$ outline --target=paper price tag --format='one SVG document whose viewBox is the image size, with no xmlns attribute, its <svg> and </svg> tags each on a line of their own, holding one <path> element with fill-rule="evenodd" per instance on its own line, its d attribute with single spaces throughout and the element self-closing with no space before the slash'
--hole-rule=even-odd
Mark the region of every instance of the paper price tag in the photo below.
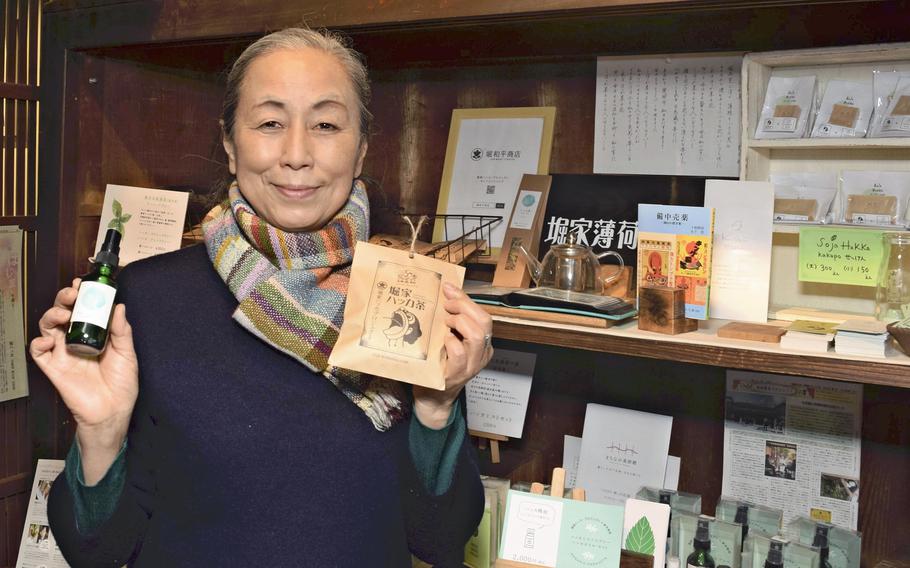
<svg viewBox="0 0 910 568">
<path fill-rule="evenodd" d="M 882 231 L 815 227 L 801 227 L 799 242 L 799 281 L 869 286 L 876 286 L 879 267 L 882 256 Z"/>
</svg>

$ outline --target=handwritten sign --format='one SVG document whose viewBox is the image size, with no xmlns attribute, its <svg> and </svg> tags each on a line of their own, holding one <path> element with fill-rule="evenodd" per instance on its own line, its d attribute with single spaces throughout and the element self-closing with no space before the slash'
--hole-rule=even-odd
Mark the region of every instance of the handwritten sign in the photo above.
<svg viewBox="0 0 910 568">
<path fill-rule="evenodd" d="M 882 232 L 873 230 L 818 227 L 800 227 L 799 248 L 799 281 L 856 285 L 863 286 L 875 286 L 882 254 Z"/>
</svg>

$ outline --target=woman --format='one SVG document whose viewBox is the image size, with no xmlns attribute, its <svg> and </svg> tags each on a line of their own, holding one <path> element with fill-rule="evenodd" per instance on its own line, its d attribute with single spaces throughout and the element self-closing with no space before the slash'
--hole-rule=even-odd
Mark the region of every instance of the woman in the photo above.
<svg viewBox="0 0 910 568">
<path fill-rule="evenodd" d="M 360 60 L 334 37 L 294 28 L 261 38 L 243 53 L 229 74 L 222 119 L 224 145 L 234 180 L 225 202 L 211 211 L 204 222 L 205 244 L 132 264 L 123 271 L 107 349 L 97 361 L 68 355 L 62 338 L 79 285 L 63 289 L 40 321 L 41 336 L 31 342 L 31 355 L 58 390 L 77 421 L 76 440 L 61 481 L 53 485 L 49 506 L 52 529 L 66 558 L 73 566 L 410 566 L 409 550 L 437 565 L 460 565 L 463 545 L 479 520 L 484 496 L 468 445 L 459 395 L 465 383 L 490 360 L 491 319 L 456 288 L 445 288 L 448 334 L 445 392 L 413 387 L 413 397 L 399 384 L 326 366 L 341 320 L 353 243 L 368 238 L 368 208 L 363 184 L 358 179 L 367 147 L 369 86 Z"/>
</svg>

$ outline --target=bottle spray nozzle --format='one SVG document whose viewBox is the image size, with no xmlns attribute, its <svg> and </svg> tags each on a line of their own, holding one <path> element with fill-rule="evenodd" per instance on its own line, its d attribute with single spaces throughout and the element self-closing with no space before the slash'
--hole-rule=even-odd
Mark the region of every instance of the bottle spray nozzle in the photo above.
<svg viewBox="0 0 910 568">
<path fill-rule="evenodd" d="M 825 525 L 818 524 L 815 529 L 815 533 L 813 541 L 812 546 L 820 548 L 828 548 L 828 537 L 829 527 Z"/>
<path fill-rule="evenodd" d="M 120 245 L 122 236 L 120 232 L 112 228 L 107 230 L 105 237 L 100 250 L 96 254 L 94 258 L 94 262 L 100 264 L 108 264 L 116 267 L 119 263 L 119 257 Z"/>
<path fill-rule="evenodd" d="M 779 566 L 783 566 L 783 542 L 772 540 L 770 543 L 767 559 L 767 565 Z"/>
<path fill-rule="evenodd" d="M 658 497 L 659 503 L 670 505 L 671 501 L 672 492 L 668 490 L 659 490 Z"/>
<path fill-rule="evenodd" d="M 694 540 L 695 544 L 699 545 L 705 548 L 710 548 L 709 520 L 700 518 L 698 521 L 696 533 Z"/>
</svg>

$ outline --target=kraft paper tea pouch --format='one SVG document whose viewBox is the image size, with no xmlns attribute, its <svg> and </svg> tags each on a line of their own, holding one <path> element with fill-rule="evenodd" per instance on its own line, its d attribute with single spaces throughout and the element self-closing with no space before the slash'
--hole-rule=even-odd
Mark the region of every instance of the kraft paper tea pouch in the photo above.
<svg viewBox="0 0 910 568">
<path fill-rule="evenodd" d="M 760 118 L 758 122 L 755 134 L 755 139 L 792 138 L 802 138 L 806 133 L 809 120 L 813 109 L 816 77 L 812 76 L 796 77 L 778 77 L 772 76 L 769 81 Z"/>
<path fill-rule="evenodd" d="M 837 175 L 833 172 L 799 172 L 795 173 L 771 174 L 770 180 L 774 186 L 774 221 L 788 223 L 823 223 L 829 220 L 829 211 L 837 193 Z"/>
<path fill-rule="evenodd" d="M 465 271 L 463 267 L 427 257 L 364 242 L 358 242 L 355 249 L 342 328 L 329 360 L 331 365 L 439 390 L 444 390 L 445 355 L 444 340 L 450 331 L 445 322 L 443 284 L 448 282 L 461 289 Z"/>
<path fill-rule="evenodd" d="M 818 202 L 814 199 L 810 199 L 774 198 L 774 221 L 793 221 L 797 220 L 808 221 L 815 221 L 818 207 Z"/>
<path fill-rule="evenodd" d="M 863 137 L 866 133 L 873 108 L 873 96 L 871 84 L 859 82 L 837 80 L 833 80 L 828 82 L 811 137 Z"/>
<path fill-rule="evenodd" d="M 853 171 L 847 170 L 842 173 L 842 192 L 846 205 L 842 222 L 865 225 L 886 226 L 904 226 L 907 203 L 910 198 L 910 172 L 880 171 Z"/>
</svg>

